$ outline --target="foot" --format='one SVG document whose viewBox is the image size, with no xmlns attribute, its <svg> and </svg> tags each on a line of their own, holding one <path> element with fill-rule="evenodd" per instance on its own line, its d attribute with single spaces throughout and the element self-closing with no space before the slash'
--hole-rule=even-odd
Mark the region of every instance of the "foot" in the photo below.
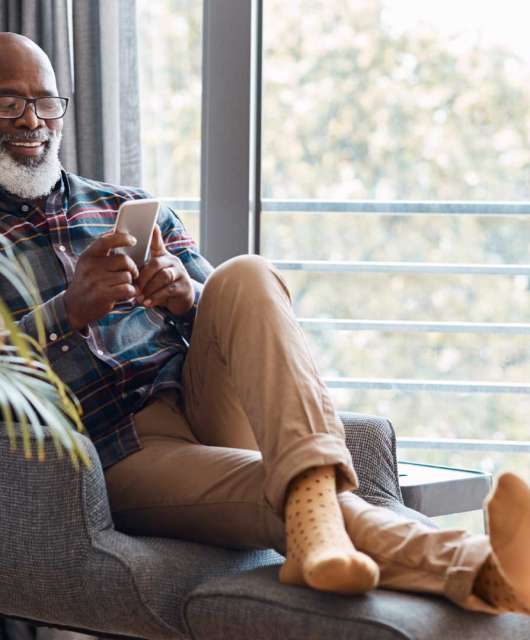
<svg viewBox="0 0 530 640">
<path fill-rule="evenodd" d="M 376 564 L 369 556 L 356 550 L 346 531 L 336 492 L 334 467 L 330 466 L 313 468 L 300 474 L 291 485 L 286 504 L 286 524 L 287 554 L 286 561 L 280 570 L 279 578 L 282 583 L 308 586 L 320 590 L 343 594 L 354 594 L 363 593 L 376 587 L 379 579 L 379 570 Z"/>
<path fill-rule="evenodd" d="M 503 473 L 498 479 L 491 495 L 486 502 L 490 534 L 490 539 L 495 559 L 501 573 L 513 590 L 523 609 L 530 609 L 530 552 L 529 548 L 530 534 L 530 489 L 524 481 L 513 473 Z"/>
</svg>

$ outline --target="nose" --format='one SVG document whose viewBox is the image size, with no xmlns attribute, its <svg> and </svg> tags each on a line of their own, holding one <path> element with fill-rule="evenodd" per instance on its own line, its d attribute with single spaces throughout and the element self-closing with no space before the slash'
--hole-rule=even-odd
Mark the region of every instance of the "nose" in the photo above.
<svg viewBox="0 0 530 640">
<path fill-rule="evenodd" d="M 27 103 L 24 112 L 15 122 L 15 126 L 20 127 L 24 127 L 33 130 L 39 128 L 43 125 L 43 121 L 37 117 L 35 109 L 35 104 Z"/>
</svg>

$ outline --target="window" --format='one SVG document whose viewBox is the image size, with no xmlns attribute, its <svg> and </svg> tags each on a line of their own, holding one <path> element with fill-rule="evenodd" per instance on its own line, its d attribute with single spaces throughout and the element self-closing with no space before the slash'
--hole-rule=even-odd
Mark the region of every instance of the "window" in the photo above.
<svg viewBox="0 0 530 640">
<path fill-rule="evenodd" d="M 202 29 L 202 0 L 138 0 L 139 50 L 143 164 L 145 186 L 152 194 L 175 201 L 175 207 L 192 236 L 198 241 L 199 233 L 200 164 Z"/>
<path fill-rule="evenodd" d="M 295 310 L 310 340 L 310 346 L 339 408 L 390 416 L 402 438 L 495 440 L 473 450 L 428 448 L 401 450 L 406 459 L 479 468 L 494 472 L 507 467 L 528 475 L 527 444 L 510 448 L 502 442 L 529 440 L 530 390 L 529 312 L 530 308 L 528 256 L 530 208 L 525 202 L 530 196 L 530 50 L 519 3 L 439 2 L 432 0 L 348 0 L 344 2 L 265 0 L 263 22 L 262 217 L 261 252 L 284 270 L 294 297 Z"/>
<path fill-rule="evenodd" d="M 260 161 L 250 168 L 252 213 L 257 192 L 260 252 L 283 269 L 293 294 L 295 310 L 338 408 L 390 416 L 401 439 L 400 458 L 497 471 L 509 467 L 528 477 L 530 394 L 528 336 L 530 332 L 530 268 L 527 256 L 530 233 L 530 49 L 519 2 L 491 3 L 426 0 L 251 0 L 262 31 L 255 32 L 247 0 L 219 0 L 206 4 L 203 26 L 197 1 L 139 0 L 144 45 L 160 50 L 158 63 L 142 70 L 142 88 L 161 83 L 148 99 L 161 99 L 169 90 L 175 107 L 156 120 L 161 110 L 155 102 L 143 108 L 148 186 L 157 194 L 175 198 L 198 197 L 199 158 L 184 149 L 199 153 L 199 31 L 216 33 L 207 43 L 210 58 L 223 64 L 205 64 L 205 102 L 209 116 L 217 115 L 215 135 L 204 135 L 203 180 L 203 235 L 224 246 L 218 256 L 245 252 L 255 229 L 249 222 L 249 176 L 242 168 L 261 143 Z M 254 114 L 245 92 L 234 89 L 247 83 L 251 69 L 262 96 L 252 130 L 247 121 Z M 263 39 L 262 53 L 238 68 L 247 52 L 251 33 Z M 174 133 L 190 120 L 176 115 L 183 104 L 193 111 L 195 125 Z M 220 175 L 207 162 L 221 147 L 224 168 Z M 183 45 L 190 21 L 195 25 L 196 45 Z M 196 67 L 184 61 L 195 50 Z M 163 133 L 170 133 L 172 144 L 164 143 Z M 220 128 L 217 106 L 224 109 Z M 194 180 L 179 181 L 196 171 Z"/>
</svg>

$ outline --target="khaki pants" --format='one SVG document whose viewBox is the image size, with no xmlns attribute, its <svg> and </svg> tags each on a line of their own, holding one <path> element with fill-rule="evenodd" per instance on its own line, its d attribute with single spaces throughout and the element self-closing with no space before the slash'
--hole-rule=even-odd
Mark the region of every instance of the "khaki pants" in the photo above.
<svg viewBox="0 0 530 640">
<path fill-rule="evenodd" d="M 344 429 L 310 355 L 303 334 L 293 315 L 289 291 L 277 269 L 258 256 L 240 256 L 224 263 L 214 271 L 204 287 L 183 372 L 184 408 L 177 407 L 172 391 L 163 392 L 136 415 L 136 426 L 143 448 L 105 471 L 113 517 L 118 528 L 133 534 L 173 537 L 236 548 L 273 548 L 285 556 L 283 512 L 288 482 L 308 467 L 334 464 L 337 470 L 337 489 L 346 524 L 356 546 L 373 556 L 382 568 L 382 586 L 443 594 L 467 608 L 494 611 L 470 594 L 474 577 L 490 551 L 488 538 L 457 532 L 439 532 L 380 508 L 372 507 L 350 492 L 357 487 L 357 479 L 345 441 Z"/>
</svg>

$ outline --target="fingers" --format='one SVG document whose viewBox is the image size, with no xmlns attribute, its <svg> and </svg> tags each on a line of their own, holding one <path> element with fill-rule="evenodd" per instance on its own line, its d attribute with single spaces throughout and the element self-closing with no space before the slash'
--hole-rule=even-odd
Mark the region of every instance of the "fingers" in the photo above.
<svg viewBox="0 0 530 640">
<path fill-rule="evenodd" d="M 180 260 L 170 254 L 168 254 L 161 257 L 152 257 L 147 264 L 141 270 L 137 283 L 138 287 L 143 291 L 151 280 L 161 271 L 170 268 L 178 269 L 179 265 L 181 265 Z M 169 279 L 166 284 L 170 281 Z"/>
<path fill-rule="evenodd" d="M 110 272 L 106 278 L 104 278 L 104 283 L 108 286 L 114 286 L 122 284 L 131 284 L 134 286 L 133 278 L 132 274 L 128 271 L 117 271 L 115 272 Z"/>
<path fill-rule="evenodd" d="M 151 257 L 159 257 L 164 255 L 167 253 L 160 228 L 158 224 L 155 224 L 153 231 L 151 242 Z"/>
<path fill-rule="evenodd" d="M 97 237 L 82 254 L 93 257 L 106 257 L 112 249 L 120 247 L 133 246 L 136 244 L 136 238 L 130 234 L 118 232 L 108 232 Z"/>
<path fill-rule="evenodd" d="M 141 296 L 137 297 L 137 301 L 147 307 L 164 306 L 168 300 L 180 295 L 186 290 L 179 281 L 177 281 L 153 291 L 148 297 Z"/>
<path fill-rule="evenodd" d="M 128 272 L 117 272 L 107 274 L 98 281 L 93 287 L 93 291 L 100 297 L 109 302 L 116 302 L 122 300 L 133 298 L 140 293 L 132 280 L 132 275 Z"/>
<path fill-rule="evenodd" d="M 136 280 L 139 276 L 139 271 L 137 266 L 134 261 L 130 257 L 123 254 L 115 254 L 106 258 L 105 269 L 110 272 L 116 272 L 125 271 L 131 274 L 133 279 Z"/>
<path fill-rule="evenodd" d="M 110 254 L 115 248 L 126 246 L 134 246 L 137 242 L 130 234 L 110 232 L 101 235 L 84 251 L 77 262 L 72 282 L 67 289 L 68 299 L 68 318 L 73 328 L 79 328 L 90 322 L 102 318 L 113 309 L 116 303 L 133 299 L 139 293 L 139 289 L 132 284 L 139 274 L 138 268 L 129 256 L 118 254 Z"/>
<path fill-rule="evenodd" d="M 167 287 L 179 279 L 179 275 L 173 267 L 167 267 L 157 272 L 155 276 L 142 288 L 139 281 L 136 283 L 139 288 L 144 299 L 150 298 L 155 292 Z"/>
<path fill-rule="evenodd" d="M 163 306 L 168 307 L 170 302 L 182 309 L 182 312 L 189 310 L 193 304 L 194 298 L 194 292 L 184 285 L 186 284 L 178 281 L 157 291 L 149 298 L 144 301 L 143 305 L 150 308 L 152 307 Z"/>
<path fill-rule="evenodd" d="M 160 290 L 151 298 L 147 299 L 143 302 L 143 306 L 150 308 L 158 306 L 166 306 L 169 299 L 175 295 L 171 290 L 172 286 L 171 285 L 168 287 Z"/>
<path fill-rule="evenodd" d="M 136 288 L 132 285 L 128 284 L 121 284 L 109 288 L 109 295 L 113 302 L 120 302 L 128 300 L 134 298 L 137 292 Z"/>
<path fill-rule="evenodd" d="M 135 296 L 138 303 L 148 307 L 161 306 L 167 306 L 168 301 L 181 297 L 186 299 L 190 297 L 191 281 L 180 259 L 166 251 L 163 256 L 151 256 L 149 262 L 141 269 L 139 278 L 134 283 L 141 292 Z"/>
</svg>

